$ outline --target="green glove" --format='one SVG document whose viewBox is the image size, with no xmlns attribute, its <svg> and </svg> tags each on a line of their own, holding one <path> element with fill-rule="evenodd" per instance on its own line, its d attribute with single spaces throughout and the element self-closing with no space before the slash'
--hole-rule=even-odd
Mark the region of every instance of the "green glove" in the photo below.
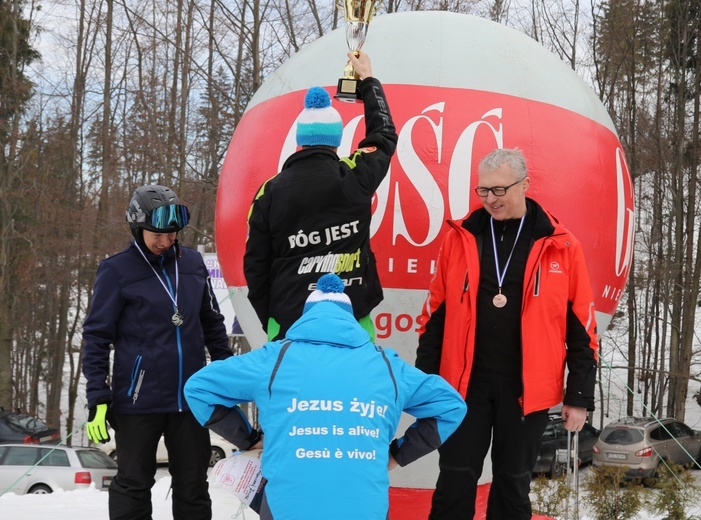
<svg viewBox="0 0 701 520">
<path fill-rule="evenodd" d="M 94 443 L 105 443 L 110 440 L 110 435 L 108 434 L 106 417 L 109 405 L 104 403 L 90 408 L 87 426 L 87 434 L 89 439 Z"/>
</svg>

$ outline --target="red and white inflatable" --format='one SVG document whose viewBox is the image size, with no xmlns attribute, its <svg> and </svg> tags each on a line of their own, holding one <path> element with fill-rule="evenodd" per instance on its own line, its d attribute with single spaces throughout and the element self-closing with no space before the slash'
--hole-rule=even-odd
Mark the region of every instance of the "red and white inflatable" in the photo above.
<svg viewBox="0 0 701 520">
<path fill-rule="evenodd" d="M 364 48 L 372 59 L 374 73 L 383 83 L 399 135 L 398 147 L 388 175 L 377 192 L 373 210 L 372 240 L 386 300 L 373 312 L 379 344 L 396 348 L 409 363 L 414 361 L 417 323 L 447 219 L 462 219 L 479 201 L 474 192 L 477 162 L 495 147 L 520 147 L 526 153 L 532 181 L 529 193 L 560 219 L 583 243 L 594 288 L 600 331 L 609 323 L 625 285 L 633 248 L 633 195 L 631 181 L 620 142 L 608 114 L 596 95 L 569 67 L 535 41 L 517 31 L 483 19 L 454 13 L 431 11 L 379 15 L 371 22 Z M 287 156 L 295 150 L 295 123 L 308 87 L 322 85 L 333 95 L 346 60 L 345 34 L 341 28 L 312 43 L 271 74 L 252 99 L 230 143 L 221 174 L 216 211 L 216 240 L 218 256 L 241 327 L 255 348 L 265 341 L 261 326 L 247 300 L 242 263 L 247 228 L 246 215 L 255 192 L 262 182 L 276 174 Z M 363 114 L 361 105 L 333 102 L 345 121 L 344 134 L 339 156 L 349 154 L 364 134 Z M 433 488 L 437 472 L 435 460 L 429 458 L 421 469 L 393 471 L 393 485 Z"/>
</svg>

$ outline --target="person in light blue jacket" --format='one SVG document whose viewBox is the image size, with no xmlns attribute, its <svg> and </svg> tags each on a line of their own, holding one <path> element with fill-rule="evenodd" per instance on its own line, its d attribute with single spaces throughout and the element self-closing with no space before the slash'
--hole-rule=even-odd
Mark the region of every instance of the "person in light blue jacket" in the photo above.
<svg viewBox="0 0 701 520">
<path fill-rule="evenodd" d="M 439 376 L 426 374 L 400 359 L 396 352 L 371 343 L 368 334 L 356 320 L 342 280 L 336 274 L 324 274 L 317 283 L 316 289 L 307 299 L 303 314 L 289 329 L 285 339 L 267 343 L 261 348 L 247 354 L 212 363 L 192 376 L 185 386 L 186 399 L 197 420 L 243 450 L 263 446 L 262 469 L 267 482 L 260 514 L 260 519 L 285 520 L 386 520 L 388 512 L 389 468 L 406 465 L 440 446 L 460 424 L 466 412 L 465 400 Z M 254 401 L 258 408 L 262 432 L 252 428 L 238 405 Z M 393 438 L 403 411 L 418 419 L 398 438 Z"/>
</svg>

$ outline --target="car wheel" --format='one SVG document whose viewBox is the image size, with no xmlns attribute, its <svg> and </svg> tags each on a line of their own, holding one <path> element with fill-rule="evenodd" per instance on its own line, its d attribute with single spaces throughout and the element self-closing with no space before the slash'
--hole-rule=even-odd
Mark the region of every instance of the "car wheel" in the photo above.
<svg viewBox="0 0 701 520">
<path fill-rule="evenodd" d="M 552 460 L 550 474 L 551 478 L 557 478 L 562 477 L 565 473 L 565 464 L 561 463 L 557 461 L 557 455 Z"/>
<path fill-rule="evenodd" d="M 218 462 L 225 457 L 225 453 L 222 449 L 218 447 L 212 446 L 211 449 L 211 453 L 210 458 L 209 467 L 213 467 Z"/>
<path fill-rule="evenodd" d="M 649 477 L 643 480 L 643 484 L 648 487 L 656 488 L 660 482 L 662 478 L 661 468 L 665 465 L 664 461 L 660 460 L 657 465 L 655 469 L 653 474 Z"/>
<path fill-rule="evenodd" d="M 30 494 L 50 494 L 52 493 L 52 489 L 46 485 L 42 484 L 38 484 L 34 486 L 27 492 Z"/>
</svg>

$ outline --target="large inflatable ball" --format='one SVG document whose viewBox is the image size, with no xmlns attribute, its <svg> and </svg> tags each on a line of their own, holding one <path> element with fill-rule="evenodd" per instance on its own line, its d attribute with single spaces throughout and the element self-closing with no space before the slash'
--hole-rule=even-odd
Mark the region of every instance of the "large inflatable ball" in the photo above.
<svg viewBox="0 0 701 520">
<path fill-rule="evenodd" d="M 378 189 L 373 203 L 372 242 L 386 299 L 373 313 L 379 344 L 395 348 L 409 362 L 414 362 L 420 312 L 434 268 L 446 219 L 463 219 L 471 208 L 482 205 L 473 190 L 477 181 L 477 166 L 481 158 L 496 147 L 520 147 L 527 157 L 531 180 L 529 194 L 549 210 L 583 242 L 594 291 L 599 331 L 609 324 L 626 282 L 633 246 L 633 193 L 623 151 L 610 117 L 593 91 L 561 60 L 524 34 L 484 19 L 446 12 L 410 12 L 376 16 L 371 22 L 363 49 L 370 55 L 375 76 L 382 81 L 399 136 L 398 147 L 385 180 Z M 334 95 L 346 61 L 345 31 L 341 28 L 310 44 L 268 77 L 252 99 L 233 136 L 221 172 L 216 212 L 216 242 L 218 255 L 240 325 L 254 347 L 262 344 L 266 338 L 248 300 L 242 266 L 247 229 L 247 214 L 257 188 L 280 170 L 283 161 L 296 150 L 295 127 L 307 88 L 318 84 Z M 364 134 L 363 109 L 360 104 L 333 102 L 345 122 L 339 156 L 350 154 Z"/>
</svg>

